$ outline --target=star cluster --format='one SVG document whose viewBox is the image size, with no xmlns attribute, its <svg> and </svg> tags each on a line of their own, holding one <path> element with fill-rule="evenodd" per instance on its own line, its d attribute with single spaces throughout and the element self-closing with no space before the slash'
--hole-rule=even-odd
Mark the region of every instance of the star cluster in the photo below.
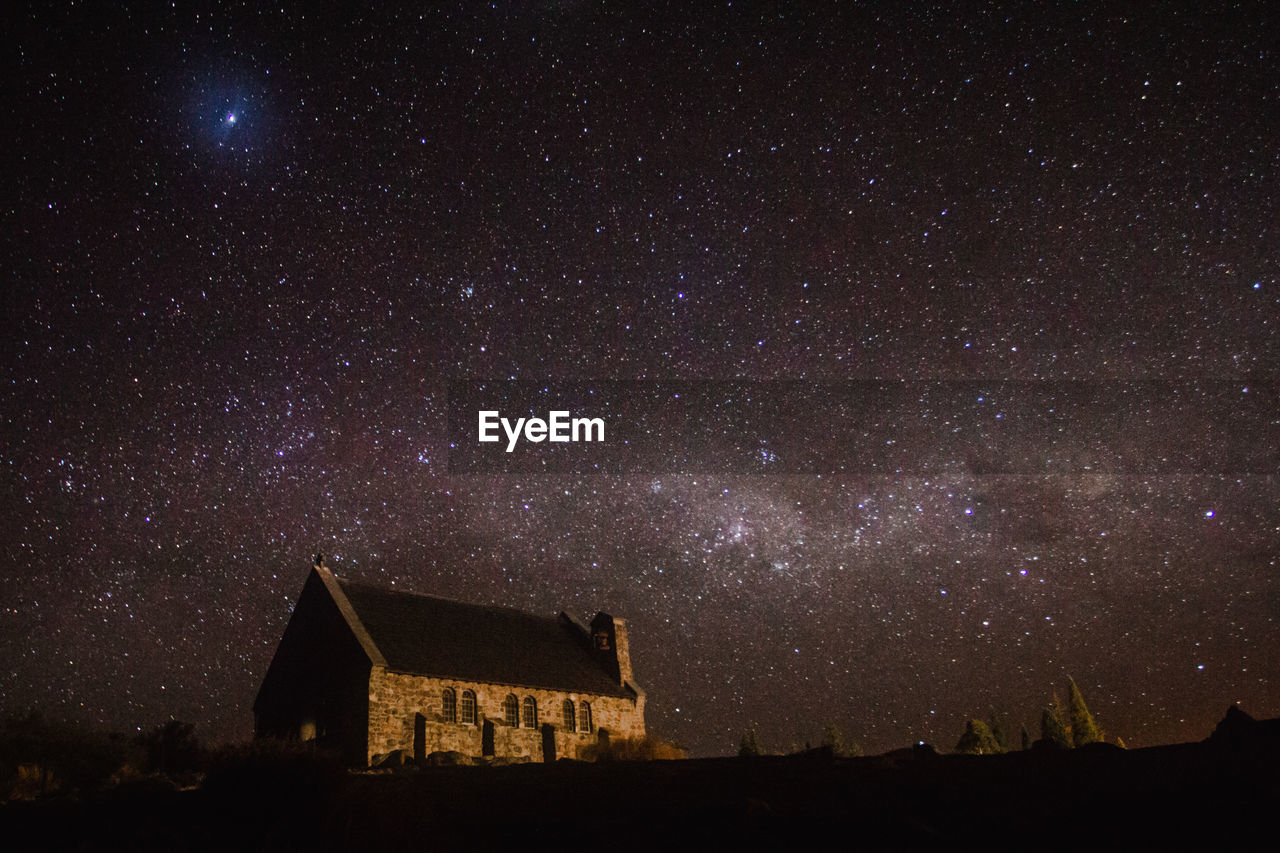
<svg viewBox="0 0 1280 853">
<path fill-rule="evenodd" d="M 1135 16 L 1059 3 L 887 9 L 852 4 L 491 3 L 380 5 L 351 19 L 312 9 L 35 9 L 11 12 L 5 256 L 7 324 L 1 421 L 0 711 L 43 711 L 114 729 L 190 719 L 211 740 L 248 736 L 253 697 L 316 551 L 342 576 L 545 613 L 610 611 L 629 618 L 638 680 L 650 691 L 649 728 L 704 755 L 729 752 L 749 725 L 775 750 L 817 741 L 828 722 L 874 751 L 925 738 L 949 749 L 967 717 L 997 712 L 1032 727 L 1053 688 L 1073 674 L 1108 732 L 1137 745 L 1203 737 L 1231 701 L 1259 715 L 1280 715 L 1280 488 L 1274 470 L 1162 461 L 1151 448 L 1205 424 L 1161 421 L 1124 389 L 1158 384 L 1273 399 L 1280 358 L 1277 25 L 1267 6 Z M 1108 413 L 1131 426 L 1118 444 L 1130 467 L 1092 468 L 1084 446 L 1065 468 L 795 472 L 460 475 L 449 470 L 448 383 L 477 379 L 1095 383 L 1118 389 Z M 1233 440 L 1253 459 L 1276 459 L 1280 416 Z M 1031 417 L 1032 395 L 988 416 Z M 930 455 L 907 437 L 892 453 Z"/>
</svg>

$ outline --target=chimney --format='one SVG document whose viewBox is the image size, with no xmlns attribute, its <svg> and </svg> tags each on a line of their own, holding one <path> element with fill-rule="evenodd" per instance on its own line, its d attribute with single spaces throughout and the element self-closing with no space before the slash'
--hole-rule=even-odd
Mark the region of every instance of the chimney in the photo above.
<svg viewBox="0 0 1280 853">
<path fill-rule="evenodd" d="M 593 650 L 596 656 L 620 685 L 629 683 L 634 679 L 629 652 L 629 647 L 625 619 L 615 618 L 601 611 L 593 619 L 590 626 Z"/>
</svg>

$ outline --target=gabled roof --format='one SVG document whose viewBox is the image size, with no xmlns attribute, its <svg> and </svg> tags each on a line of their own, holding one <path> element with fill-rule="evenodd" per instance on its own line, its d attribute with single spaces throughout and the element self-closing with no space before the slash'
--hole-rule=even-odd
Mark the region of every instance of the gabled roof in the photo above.
<svg viewBox="0 0 1280 853">
<path fill-rule="evenodd" d="M 335 583 L 327 583 L 339 606 L 374 663 L 396 671 L 419 675 L 613 696 L 631 697 L 634 693 L 616 682 L 595 658 L 585 632 L 566 617 L 541 617 L 510 608 L 473 604 L 337 579 L 324 567 L 316 569 Z"/>
</svg>

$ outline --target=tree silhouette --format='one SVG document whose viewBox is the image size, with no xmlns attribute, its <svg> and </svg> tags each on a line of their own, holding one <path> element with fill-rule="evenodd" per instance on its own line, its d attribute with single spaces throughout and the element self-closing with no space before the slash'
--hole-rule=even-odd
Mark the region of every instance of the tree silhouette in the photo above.
<svg viewBox="0 0 1280 853">
<path fill-rule="evenodd" d="M 999 744 L 986 722 L 975 718 L 968 721 L 965 731 L 956 745 L 956 751 L 962 753 L 980 755 L 998 754 L 1004 751 Z"/>
<path fill-rule="evenodd" d="M 754 757 L 762 755 L 763 751 L 759 741 L 757 732 L 754 726 L 745 732 L 740 743 L 739 754 L 740 757 Z"/>
<path fill-rule="evenodd" d="M 833 756 L 842 756 L 844 749 L 844 745 L 843 736 L 839 728 L 833 723 L 828 723 L 824 729 L 821 745 L 830 750 Z"/>
<path fill-rule="evenodd" d="M 1068 705 L 1064 703 L 1058 691 L 1054 690 L 1050 702 L 1049 709 L 1060 726 L 1067 736 L 1067 745 L 1070 746 L 1070 733 L 1071 729 L 1070 716 L 1070 711 Z"/>
<path fill-rule="evenodd" d="M 1060 717 L 1052 706 L 1043 711 L 1041 719 L 1041 737 L 1043 741 L 1063 749 L 1069 749 L 1072 745 L 1070 737 Z"/>
<path fill-rule="evenodd" d="M 824 728 L 821 746 L 829 749 L 834 757 L 856 757 L 862 754 L 860 745 L 855 742 L 847 742 L 838 726 L 833 723 L 828 723 Z"/>
<path fill-rule="evenodd" d="M 1104 740 L 1103 736 L 1087 706 L 1081 692 L 1073 679 L 1069 677 L 1070 727 L 1072 742 L 1075 747 L 1080 747 L 1090 743 L 1100 742 Z"/>
<path fill-rule="evenodd" d="M 146 751 L 149 768 L 160 773 L 182 773 L 197 769 L 202 762 L 203 751 L 194 731 L 194 725 L 177 720 L 172 720 L 138 737 L 137 742 Z"/>
<path fill-rule="evenodd" d="M 1008 752 L 1010 747 L 1009 743 L 1007 722 L 999 717 L 993 709 L 987 722 L 989 728 L 992 736 L 999 748 L 999 753 Z"/>
</svg>

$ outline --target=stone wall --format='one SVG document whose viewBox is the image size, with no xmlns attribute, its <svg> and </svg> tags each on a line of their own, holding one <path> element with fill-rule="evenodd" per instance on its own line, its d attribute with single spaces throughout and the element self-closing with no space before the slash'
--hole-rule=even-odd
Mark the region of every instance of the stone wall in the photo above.
<svg viewBox="0 0 1280 853">
<path fill-rule="evenodd" d="M 412 758 L 418 714 L 425 718 L 423 752 L 454 751 L 473 757 L 482 756 L 483 721 L 493 722 L 495 756 L 536 761 L 543 760 L 542 724 L 554 725 L 555 757 L 579 758 L 587 747 L 598 742 L 600 728 L 608 731 L 611 738 L 644 737 L 644 694 L 634 699 L 417 676 L 374 667 L 369 675 L 368 763 L 395 750 L 402 750 L 406 757 Z M 458 717 L 460 721 L 462 692 L 472 690 L 477 697 L 477 723 L 448 722 L 440 715 L 444 689 L 452 688 L 458 701 Z M 508 726 L 505 721 L 503 703 L 509 693 L 522 705 L 526 697 L 533 697 L 537 704 L 538 727 Z M 568 697 L 578 710 L 584 700 L 592 706 L 592 732 L 566 730 L 562 716 L 563 702 Z"/>
</svg>

